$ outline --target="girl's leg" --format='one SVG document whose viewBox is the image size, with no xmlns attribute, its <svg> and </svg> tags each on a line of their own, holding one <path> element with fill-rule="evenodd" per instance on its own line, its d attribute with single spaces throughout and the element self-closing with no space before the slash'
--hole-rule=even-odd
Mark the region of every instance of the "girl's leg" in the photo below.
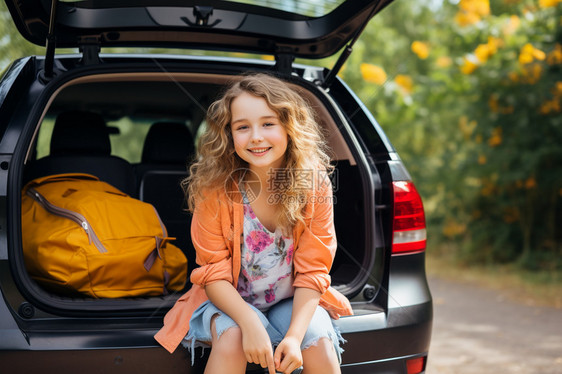
<svg viewBox="0 0 562 374">
<path fill-rule="evenodd" d="M 313 374 L 318 373 L 325 374 L 340 373 L 340 357 L 336 350 L 336 345 L 339 350 L 339 334 L 335 331 L 328 313 L 322 307 L 318 307 L 313 316 L 303 340 L 301 347 L 303 358 L 303 374 Z M 292 312 L 292 299 L 287 299 L 274 306 L 269 310 L 268 317 L 272 327 L 277 331 L 280 338 L 272 341 L 280 342 L 282 338 L 288 330 L 290 323 Z"/>
<path fill-rule="evenodd" d="M 302 374 L 339 374 L 341 371 L 334 345 L 329 338 L 320 338 L 317 343 L 318 344 L 313 345 L 302 351 L 303 359 L 303 370 Z"/>
<path fill-rule="evenodd" d="M 204 374 L 245 373 L 247 362 L 242 346 L 242 336 L 240 328 L 237 326 L 229 328 L 220 335 L 220 340 L 217 335 L 216 326 L 216 319 L 219 315 L 214 315 L 211 320 L 212 345 L 210 355 L 205 370 Z"/>
</svg>

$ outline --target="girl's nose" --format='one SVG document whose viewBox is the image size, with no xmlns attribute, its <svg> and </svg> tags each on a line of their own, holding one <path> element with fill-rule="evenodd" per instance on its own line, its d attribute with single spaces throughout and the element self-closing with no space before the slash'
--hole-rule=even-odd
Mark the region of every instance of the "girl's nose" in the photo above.
<svg viewBox="0 0 562 374">
<path fill-rule="evenodd" d="M 254 143 L 259 143 L 263 141 L 264 139 L 260 132 L 258 130 L 254 130 L 252 133 L 252 136 L 251 141 Z"/>
</svg>

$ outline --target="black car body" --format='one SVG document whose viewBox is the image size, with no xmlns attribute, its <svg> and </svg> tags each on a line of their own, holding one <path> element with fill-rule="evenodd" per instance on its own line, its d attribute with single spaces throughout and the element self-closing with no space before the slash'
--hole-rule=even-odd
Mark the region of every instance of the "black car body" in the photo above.
<svg viewBox="0 0 562 374">
<path fill-rule="evenodd" d="M 102 157 L 124 159 L 131 168 L 132 179 L 118 186 L 125 192 L 155 205 L 193 267 L 195 263 L 179 182 L 186 172 L 185 158 L 173 163 L 141 158 L 142 144 L 151 122 L 183 123 L 196 135 L 204 119 L 206 107 L 232 77 L 250 71 L 275 73 L 291 83 L 314 105 L 333 151 L 336 228 L 339 248 L 331 274 L 333 286 L 351 299 L 355 314 L 337 321 L 345 340 L 342 373 L 424 373 L 432 327 L 432 302 L 425 275 L 425 224 L 422 202 L 404 165 L 375 119 L 336 74 L 366 23 L 391 1 L 353 0 L 334 2 L 317 15 L 314 7 L 297 12 L 225 1 L 79 1 L 63 2 L 42 0 L 26 1 L 5 0 L 19 30 L 30 41 L 47 47 L 46 56 L 32 56 L 17 60 L 6 70 L 0 82 L 0 341 L 0 367 L 10 373 L 50 372 L 133 372 L 200 373 L 206 365 L 204 356 L 191 368 L 187 351 L 180 346 L 172 356 L 156 343 L 153 336 L 162 325 L 162 318 L 181 293 L 157 297 L 113 299 L 79 298 L 50 293 L 37 284 L 27 273 L 22 253 L 21 192 L 25 183 L 35 176 L 61 172 L 90 172 L 113 184 L 125 174 L 104 161 L 91 167 L 71 156 L 49 166 L 40 160 L 48 157 L 52 123 L 58 114 L 73 110 L 101 115 L 109 125 L 113 153 Z M 257 53 L 275 56 L 275 61 L 200 56 L 99 54 L 103 47 L 169 47 Z M 333 70 L 293 64 L 294 57 L 322 58 L 343 51 Z M 81 54 L 54 56 L 57 47 L 80 47 Z M 173 153 L 174 139 L 162 139 L 164 148 Z M 261 368 L 249 364 L 247 372 L 263 372 Z M 150 177 L 157 177 L 159 184 L 150 183 Z"/>
</svg>

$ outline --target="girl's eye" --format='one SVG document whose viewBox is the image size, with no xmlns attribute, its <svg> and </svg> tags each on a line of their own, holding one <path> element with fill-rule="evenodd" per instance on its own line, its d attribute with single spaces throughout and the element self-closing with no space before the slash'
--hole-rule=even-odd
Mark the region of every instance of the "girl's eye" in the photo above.
<svg viewBox="0 0 562 374">
<path fill-rule="evenodd" d="M 244 130 L 248 128 L 248 126 L 244 125 L 240 125 L 242 126 L 238 126 L 236 129 L 237 131 Z"/>
<path fill-rule="evenodd" d="M 266 127 L 273 126 L 276 124 L 272 123 L 265 123 L 264 126 Z"/>
</svg>

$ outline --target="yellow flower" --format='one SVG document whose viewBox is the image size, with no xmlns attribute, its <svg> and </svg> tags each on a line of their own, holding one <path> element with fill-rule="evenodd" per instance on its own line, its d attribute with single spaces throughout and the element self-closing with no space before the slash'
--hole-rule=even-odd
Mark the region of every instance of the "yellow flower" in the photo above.
<svg viewBox="0 0 562 374">
<path fill-rule="evenodd" d="M 430 49 L 428 43 L 419 41 L 414 41 L 411 45 L 411 50 L 421 59 L 426 59 L 429 55 L 429 51 Z"/>
<path fill-rule="evenodd" d="M 521 53 L 519 56 L 519 63 L 522 65 L 528 64 L 532 62 L 533 60 L 532 55 L 527 53 Z"/>
<path fill-rule="evenodd" d="M 539 0 L 539 7 L 544 8 L 557 6 L 556 5 L 561 2 L 561 0 Z"/>
<path fill-rule="evenodd" d="M 522 48 L 519 55 L 519 63 L 523 65 L 526 64 L 531 63 L 533 60 L 533 47 L 530 43 L 526 43 Z"/>
<path fill-rule="evenodd" d="M 477 135 L 475 138 L 475 142 L 478 144 L 482 143 L 482 135 Z M 484 164 L 485 162 L 485 156 L 484 158 Z"/>
<path fill-rule="evenodd" d="M 484 63 L 493 55 L 497 52 L 498 47 L 504 44 L 503 43 L 502 39 L 489 36 L 486 44 L 481 44 L 476 47 L 474 54 L 480 63 Z"/>
<path fill-rule="evenodd" d="M 538 111 L 542 114 L 548 114 L 552 112 L 556 112 L 557 113 L 561 111 L 561 109 L 560 102 L 558 98 L 554 98 L 551 100 L 545 101 L 541 106 Z"/>
<path fill-rule="evenodd" d="M 502 131 L 501 127 L 497 127 L 492 131 L 492 135 L 488 141 L 488 143 L 491 147 L 495 147 L 501 144 L 502 142 Z"/>
<path fill-rule="evenodd" d="M 455 18 L 455 22 L 461 26 L 466 26 L 474 24 L 480 21 L 482 19 L 481 18 L 478 14 L 459 11 L 456 15 Z"/>
<path fill-rule="evenodd" d="M 360 65 L 360 69 L 363 79 L 368 82 L 374 83 L 379 85 L 383 85 L 387 78 L 385 71 L 379 66 L 367 63 L 363 63 Z"/>
<path fill-rule="evenodd" d="M 534 59 L 541 61 L 545 59 L 546 57 L 545 53 L 539 49 L 535 48 L 532 44 L 528 43 L 522 47 L 520 52 L 519 59 L 519 63 L 523 65 L 528 64 L 534 61 Z"/>
<path fill-rule="evenodd" d="M 455 21 L 461 26 L 465 26 L 473 24 L 479 22 L 483 16 L 488 16 L 490 13 L 490 7 L 489 0 L 460 0 L 459 5 L 460 10 L 455 17 Z"/>
<path fill-rule="evenodd" d="M 478 67 L 478 64 L 473 60 L 477 59 L 470 55 L 468 56 L 463 57 L 463 64 L 461 67 L 461 72 L 466 75 L 470 74 L 475 71 Z"/>
<path fill-rule="evenodd" d="M 481 44 L 475 49 L 474 53 L 475 55 L 481 63 L 485 63 L 491 55 L 492 54 L 490 48 L 487 44 Z"/>
<path fill-rule="evenodd" d="M 490 5 L 489 0 L 460 0 L 459 6 L 463 11 L 468 12 L 475 13 L 482 16 L 489 15 L 490 13 Z"/>
<path fill-rule="evenodd" d="M 445 68 L 449 67 L 452 63 L 452 59 L 450 57 L 444 56 L 442 56 L 438 58 L 436 62 L 437 66 L 441 68 Z"/>
<path fill-rule="evenodd" d="M 395 83 L 400 87 L 401 91 L 405 94 L 410 94 L 413 90 L 413 83 L 412 78 L 406 75 L 404 75 L 398 74 L 395 78 Z"/>
<path fill-rule="evenodd" d="M 486 156 L 482 155 L 479 155 L 478 160 L 478 164 L 482 165 L 486 163 L 487 161 Z"/>
<path fill-rule="evenodd" d="M 496 53 L 498 48 L 499 47 L 503 46 L 504 43 L 502 39 L 490 36 L 489 35 L 487 44 L 490 52 L 492 55 Z"/>
<path fill-rule="evenodd" d="M 545 60 L 546 56 L 545 52 L 544 52 L 541 50 L 535 48 L 534 50 L 533 48 L 533 54 L 532 54 L 535 59 L 541 61 Z"/>
</svg>

